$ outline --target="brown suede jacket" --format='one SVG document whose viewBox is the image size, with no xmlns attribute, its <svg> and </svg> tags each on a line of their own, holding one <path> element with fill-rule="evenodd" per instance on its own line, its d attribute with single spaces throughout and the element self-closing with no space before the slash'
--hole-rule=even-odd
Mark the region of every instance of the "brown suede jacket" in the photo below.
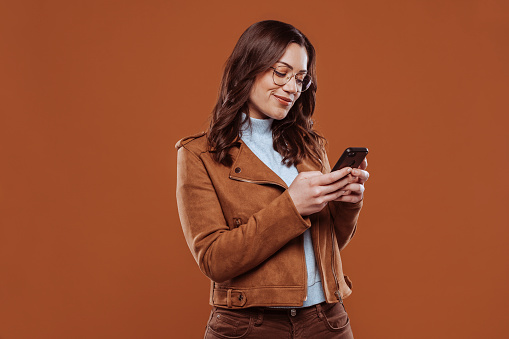
<svg viewBox="0 0 509 339">
<path fill-rule="evenodd" d="M 238 147 L 233 147 L 230 152 L 233 158 L 233 164 L 230 168 L 214 161 L 207 149 L 207 141 L 205 133 L 181 139 L 175 146 L 178 150 L 177 163 L 177 201 L 180 220 L 187 243 L 202 272 L 211 279 L 210 304 L 218 307 L 243 308 L 258 306 L 301 306 L 306 298 L 307 275 L 302 233 L 310 227 L 317 265 L 319 269 L 327 303 L 335 303 L 351 294 L 351 281 L 343 275 L 340 250 L 346 246 L 355 232 L 362 201 L 355 203 L 331 202 L 320 212 L 304 217 L 298 213 L 288 192 L 286 184 L 272 171 L 241 141 Z M 330 166 L 325 156 L 324 166 L 319 166 L 311 161 L 305 161 L 296 166 L 299 172 L 320 170 L 324 173 L 330 172 Z"/>
</svg>

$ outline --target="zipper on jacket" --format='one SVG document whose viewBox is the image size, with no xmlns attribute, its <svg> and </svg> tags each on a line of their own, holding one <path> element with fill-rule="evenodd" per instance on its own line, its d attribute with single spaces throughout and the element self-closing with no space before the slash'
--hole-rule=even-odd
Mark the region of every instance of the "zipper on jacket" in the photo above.
<svg viewBox="0 0 509 339">
<path fill-rule="evenodd" d="M 302 250 L 302 255 L 304 263 L 304 286 L 305 296 L 303 302 L 308 300 L 307 299 L 308 295 L 307 296 L 308 288 L 308 279 L 307 281 L 308 276 L 307 269 L 308 271 L 306 260 L 304 246 L 304 237 L 302 233 L 300 236 L 299 236 L 301 240 L 300 243 Z"/>
<path fill-rule="evenodd" d="M 287 187 L 286 187 L 276 182 L 268 181 L 254 181 L 241 178 L 240 178 L 229 176 L 230 179 L 239 181 L 244 182 L 258 184 L 270 184 L 278 186 L 286 190 L 289 188 Z"/>
<path fill-rule="evenodd" d="M 284 189 L 285 190 L 289 189 L 288 188 L 276 182 L 268 181 L 254 181 L 246 179 L 235 177 L 229 176 L 230 179 L 239 181 L 244 182 L 258 184 L 270 184 L 278 186 Z M 306 291 L 307 291 L 307 268 L 304 271 L 304 286 Z M 334 272 L 334 268 L 333 267 L 333 271 L 336 283 L 336 288 L 338 285 L 336 277 L 336 276 Z M 304 301 L 308 300 L 307 299 L 307 292 L 306 292 L 304 298 Z M 301 242 L 302 248 L 304 247 L 303 241 Z M 305 257 L 304 259 L 304 263 L 306 264 Z M 303 255 L 305 255 L 304 252 L 303 250 Z"/>
<path fill-rule="evenodd" d="M 334 268 L 335 250 L 335 238 L 334 233 L 335 235 L 334 229 L 334 225 L 335 224 L 331 223 L 331 232 L 332 248 L 332 252 L 331 256 L 332 256 L 331 266 L 335 282 L 336 287 L 336 291 L 334 293 L 340 302 L 343 303 L 343 301 L 341 297 L 339 289 L 339 285 L 336 273 Z"/>
</svg>

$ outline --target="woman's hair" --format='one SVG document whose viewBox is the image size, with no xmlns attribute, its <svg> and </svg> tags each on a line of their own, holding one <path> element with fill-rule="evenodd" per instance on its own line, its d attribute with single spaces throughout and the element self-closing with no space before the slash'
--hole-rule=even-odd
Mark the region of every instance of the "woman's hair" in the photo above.
<svg viewBox="0 0 509 339">
<path fill-rule="evenodd" d="M 291 43 L 295 43 L 306 48 L 308 59 L 307 70 L 312 79 L 312 83 L 309 89 L 301 93 L 286 117 L 281 120 L 274 120 L 272 124 L 273 144 L 275 150 L 282 155 L 284 164 L 295 165 L 300 163 L 305 157 L 309 157 L 319 164 L 322 159 L 323 149 L 326 140 L 312 129 L 312 116 L 315 108 L 316 78 L 315 49 L 306 36 L 290 24 L 271 20 L 254 23 L 242 34 L 226 63 L 220 87 L 218 100 L 212 112 L 211 120 L 207 138 L 212 157 L 218 162 L 228 166 L 233 162 L 228 151 L 238 142 L 240 129 L 243 123 L 242 112 L 246 114 L 246 120 L 249 120 L 249 112 L 247 104 L 251 90 L 257 75 L 266 71 L 277 62 Z"/>
</svg>

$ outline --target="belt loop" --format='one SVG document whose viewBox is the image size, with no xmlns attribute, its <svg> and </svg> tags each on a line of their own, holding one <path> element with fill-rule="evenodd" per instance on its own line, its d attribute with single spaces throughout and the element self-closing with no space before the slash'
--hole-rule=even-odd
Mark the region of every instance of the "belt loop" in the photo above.
<svg viewBox="0 0 509 339">
<path fill-rule="evenodd" d="M 316 304 L 315 307 L 316 305 L 316 309 L 318 317 L 321 319 L 323 318 L 322 308 L 320 304 Z"/>
<path fill-rule="evenodd" d="M 228 308 L 232 308 L 232 301 L 231 297 L 232 289 L 228 289 L 227 292 L 227 306 Z"/>
<path fill-rule="evenodd" d="M 263 316 L 264 314 L 263 309 L 257 312 L 257 316 L 254 324 L 256 326 L 261 326 L 263 322 Z"/>
</svg>

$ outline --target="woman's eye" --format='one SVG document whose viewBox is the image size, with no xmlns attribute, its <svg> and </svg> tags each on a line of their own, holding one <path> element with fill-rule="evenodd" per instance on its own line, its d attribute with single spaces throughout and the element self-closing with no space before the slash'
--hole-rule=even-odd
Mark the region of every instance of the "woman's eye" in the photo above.
<svg viewBox="0 0 509 339">
<path fill-rule="evenodd" d="M 279 72 L 275 70 L 274 71 L 274 72 L 277 76 L 282 78 L 286 77 L 286 73 Z"/>
<path fill-rule="evenodd" d="M 296 82 L 298 85 L 302 85 L 303 84 L 303 80 L 301 79 L 296 78 Z"/>
</svg>

